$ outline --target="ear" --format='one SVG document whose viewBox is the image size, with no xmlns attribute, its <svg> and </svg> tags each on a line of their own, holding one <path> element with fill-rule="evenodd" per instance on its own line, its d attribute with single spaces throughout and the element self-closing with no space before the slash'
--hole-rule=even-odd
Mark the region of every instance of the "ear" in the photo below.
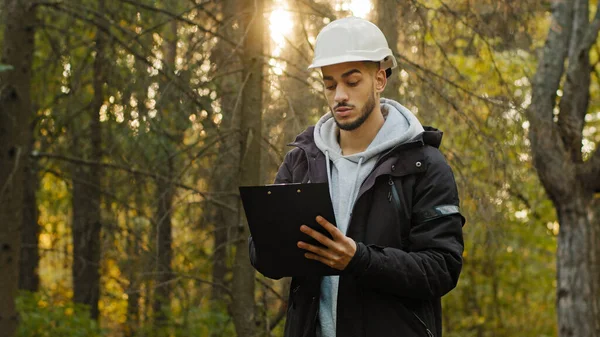
<svg viewBox="0 0 600 337">
<path fill-rule="evenodd" d="M 387 78 L 386 74 L 385 69 L 379 69 L 376 73 L 374 78 L 375 84 L 375 89 L 376 93 L 380 93 L 383 92 L 387 84 Z"/>
</svg>

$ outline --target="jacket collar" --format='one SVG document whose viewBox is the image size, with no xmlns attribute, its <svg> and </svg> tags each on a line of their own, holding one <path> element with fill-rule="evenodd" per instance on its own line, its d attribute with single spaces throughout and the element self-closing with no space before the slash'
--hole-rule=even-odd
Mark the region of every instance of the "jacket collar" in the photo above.
<svg viewBox="0 0 600 337">
<path fill-rule="evenodd" d="M 296 137 L 294 142 L 287 144 L 289 146 L 295 146 L 300 148 L 305 151 L 306 155 L 310 157 L 316 157 L 320 152 L 316 145 L 314 141 L 314 126 L 310 126 Z"/>
</svg>

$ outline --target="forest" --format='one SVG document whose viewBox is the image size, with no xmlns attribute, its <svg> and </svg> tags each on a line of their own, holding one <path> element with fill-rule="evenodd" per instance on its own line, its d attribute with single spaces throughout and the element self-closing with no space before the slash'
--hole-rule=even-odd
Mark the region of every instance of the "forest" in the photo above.
<svg viewBox="0 0 600 337">
<path fill-rule="evenodd" d="M 422 121 L 445 132 L 441 150 L 453 170 L 460 195 L 461 213 L 465 216 L 463 268 L 457 287 L 443 298 L 443 331 L 445 337 L 600 337 L 600 2 L 593 0 L 0 0 L 0 315 L 0 337 L 58 336 L 137 337 L 205 336 L 283 337 L 290 279 L 272 280 L 255 271 L 249 261 L 248 230 L 237 187 L 272 183 L 293 138 L 328 112 L 320 70 L 309 69 L 318 32 L 336 18 L 359 16 L 379 25 L 399 62 L 382 96 L 402 103 Z"/>
</svg>

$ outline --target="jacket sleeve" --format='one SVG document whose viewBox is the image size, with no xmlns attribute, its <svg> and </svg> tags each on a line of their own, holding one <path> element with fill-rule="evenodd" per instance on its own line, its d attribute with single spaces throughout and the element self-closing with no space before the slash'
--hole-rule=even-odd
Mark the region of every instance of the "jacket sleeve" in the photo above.
<svg viewBox="0 0 600 337">
<path fill-rule="evenodd" d="M 463 241 L 462 230 L 465 221 L 458 211 L 459 202 L 456 184 L 452 171 L 439 151 L 435 151 L 430 160 L 428 169 L 415 185 L 413 196 L 412 222 L 408 238 L 408 247 L 407 252 L 401 249 L 357 243 L 357 252 L 343 273 L 355 276 L 360 284 L 399 296 L 423 299 L 442 297 L 456 286 L 462 266 Z"/>
<path fill-rule="evenodd" d="M 249 236 L 248 241 L 250 257 L 250 261 L 253 267 L 262 274 L 270 278 L 275 279 L 279 279 L 283 277 L 283 276 L 271 273 L 264 274 L 266 269 L 262 268 L 259 257 L 257 255 L 254 243 L 252 236 Z M 292 183 L 292 172 L 290 168 L 291 155 L 291 151 L 286 154 L 285 158 L 279 169 L 274 182 L 277 184 L 282 183 Z"/>
</svg>

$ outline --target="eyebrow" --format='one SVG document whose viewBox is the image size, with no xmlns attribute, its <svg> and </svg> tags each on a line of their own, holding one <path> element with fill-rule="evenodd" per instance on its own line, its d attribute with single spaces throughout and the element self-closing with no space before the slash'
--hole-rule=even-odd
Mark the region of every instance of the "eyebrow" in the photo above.
<svg viewBox="0 0 600 337">
<path fill-rule="evenodd" d="M 361 73 L 361 71 L 357 69 L 353 69 L 351 70 L 350 70 L 341 75 L 342 78 L 345 78 L 355 73 Z M 326 80 L 334 80 L 332 76 L 324 76 L 323 79 Z"/>
</svg>

